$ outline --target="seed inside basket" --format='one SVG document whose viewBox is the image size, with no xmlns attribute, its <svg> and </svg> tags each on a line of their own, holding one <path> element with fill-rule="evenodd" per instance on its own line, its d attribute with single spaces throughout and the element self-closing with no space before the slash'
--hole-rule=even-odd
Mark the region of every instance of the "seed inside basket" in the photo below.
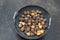
<svg viewBox="0 0 60 40">
<path fill-rule="evenodd" d="M 47 18 L 46 20 L 46 17 L 45 19 L 41 10 L 35 10 L 37 11 L 31 10 L 33 11 L 24 11 L 23 14 L 19 19 L 20 20 L 18 26 L 20 29 L 20 31 L 24 32 L 27 36 L 39 36 L 43 34 L 44 34 L 45 30 L 44 28 L 46 27 Z M 44 25 L 45 25 L 46 26 L 44 26 Z"/>
</svg>

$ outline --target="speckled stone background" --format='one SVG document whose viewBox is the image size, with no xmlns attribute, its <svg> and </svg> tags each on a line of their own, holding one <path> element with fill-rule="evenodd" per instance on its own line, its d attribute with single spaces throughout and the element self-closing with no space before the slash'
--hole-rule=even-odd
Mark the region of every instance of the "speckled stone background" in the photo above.
<svg viewBox="0 0 60 40">
<path fill-rule="evenodd" d="M 14 27 L 13 16 L 15 12 L 16 11 L 17 11 L 21 8 L 28 5 L 38 5 L 46 9 L 50 14 L 52 19 L 52 23 L 50 28 L 49 31 L 50 29 L 49 33 L 43 38 L 38 40 L 60 40 L 60 0 L 0 0 L 0 40 L 24 40 L 22 38 L 18 37 L 18 36 L 15 32 Z"/>
</svg>

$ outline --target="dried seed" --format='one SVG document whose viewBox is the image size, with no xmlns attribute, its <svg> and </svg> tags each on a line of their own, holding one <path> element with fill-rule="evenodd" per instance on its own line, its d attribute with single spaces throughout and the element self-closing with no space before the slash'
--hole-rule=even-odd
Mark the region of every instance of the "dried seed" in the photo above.
<svg viewBox="0 0 60 40">
<path fill-rule="evenodd" d="M 30 27 L 26 27 L 25 31 L 30 31 Z"/>
<path fill-rule="evenodd" d="M 28 22 L 28 25 L 31 25 L 31 22 Z"/>
<path fill-rule="evenodd" d="M 30 35 L 33 36 L 34 36 L 34 33 L 32 31 Z"/>
<path fill-rule="evenodd" d="M 45 23 L 46 22 L 42 21 L 41 24 L 44 25 Z"/>
<path fill-rule="evenodd" d="M 36 25 L 36 23 L 32 23 L 32 25 Z"/>
<path fill-rule="evenodd" d="M 43 29 L 44 29 L 48 26 L 45 25 L 43 25 Z"/>
<path fill-rule="evenodd" d="M 29 36 L 30 36 L 30 32 L 26 32 L 26 35 Z"/>
<path fill-rule="evenodd" d="M 31 12 L 27 11 L 28 14 Z"/>
<path fill-rule="evenodd" d="M 32 16 L 35 16 L 35 13 L 31 13 Z"/>
<path fill-rule="evenodd" d="M 36 14 L 39 16 L 40 16 L 40 14 Z"/>
<path fill-rule="evenodd" d="M 35 31 L 32 27 L 31 31 L 34 32 Z"/>
<path fill-rule="evenodd" d="M 44 19 L 44 21 L 47 21 L 47 19 Z"/>
<path fill-rule="evenodd" d="M 38 32 L 34 31 L 34 35 L 35 34 Z"/>
<path fill-rule="evenodd" d="M 17 26 L 21 27 L 23 26 L 19 23 L 19 25 Z"/>
<path fill-rule="evenodd" d="M 24 15 L 21 16 L 24 17 Z"/>
<path fill-rule="evenodd" d="M 25 10 L 24 12 L 25 16 L 27 13 Z"/>
<path fill-rule="evenodd" d="M 41 14 L 42 12 L 43 11 L 36 10 L 36 12 Z"/>
<path fill-rule="evenodd" d="M 39 11 L 40 10 L 36 10 L 37 14 Z"/>
<path fill-rule="evenodd" d="M 25 26 L 29 25 L 27 24 L 26 22 Z"/>
<path fill-rule="evenodd" d="M 41 30 L 43 26 L 41 25 L 39 25 L 39 27 Z"/>
<path fill-rule="evenodd" d="M 25 19 L 23 18 L 19 18 L 19 20 L 23 21 Z"/>
<path fill-rule="evenodd" d="M 40 20 L 43 20 L 43 18 L 40 18 Z"/>
<path fill-rule="evenodd" d="M 25 22 L 19 22 L 23 25 L 25 25 Z"/>
<path fill-rule="evenodd" d="M 39 16 L 37 14 L 34 16 Z"/>
<path fill-rule="evenodd" d="M 41 35 L 41 31 L 40 33 L 41 30 L 37 30 L 36 36 L 37 35 Z"/>
<path fill-rule="evenodd" d="M 42 18 L 44 18 L 44 16 L 42 15 L 39 16 Z"/>
<path fill-rule="evenodd" d="M 41 25 L 41 23 L 38 23 L 38 25 Z"/>
<path fill-rule="evenodd" d="M 23 19 L 28 20 L 28 18 L 26 17 Z"/>
<path fill-rule="evenodd" d="M 24 27 L 23 27 L 19 30 L 24 31 Z"/>
<path fill-rule="evenodd" d="M 31 28 L 35 28 L 34 24 L 33 26 L 32 24 Z"/>
<path fill-rule="evenodd" d="M 38 25 L 36 25 L 35 30 L 39 29 Z"/>
<path fill-rule="evenodd" d="M 32 22 L 35 22 L 35 20 L 32 20 Z"/>
<path fill-rule="evenodd" d="M 27 17 L 32 17 L 29 15 L 27 15 Z"/>
<path fill-rule="evenodd" d="M 43 12 L 41 11 L 37 12 L 41 14 Z"/>
<path fill-rule="evenodd" d="M 43 28 L 42 30 L 39 31 L 43 34 L 44 32 Z"/>
</svg>

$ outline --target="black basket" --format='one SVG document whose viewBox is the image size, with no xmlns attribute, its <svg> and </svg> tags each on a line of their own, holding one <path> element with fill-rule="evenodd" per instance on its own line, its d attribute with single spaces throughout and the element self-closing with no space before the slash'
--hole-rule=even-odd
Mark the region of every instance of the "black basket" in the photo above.
<svg viewBox="0 0 60 40">
<path fill-rule="evenodd" d="M 13 17 L 15 25 L 16 31 L 20 36 L 26 39 L 38 39 L 42 37 L 47 34 L 49 28 L 51 24 L 51 18 L 48 12 L 43 8 L 39 6 L 33 5 L 28 5 L 30 6 L 26 6 L 20 9 L 19 11 L 15 12 L 14 17 Z M 41 10 L 42 11 L 44 16 L 47 20 L 47 24 L 46 22 L 47 27 L 45 31 L 45 33 L 40 36 L 29 37 L 19 30 L 18 26 L 19 18 L 23 13 L 25 11 L 29 10 L 27 11 L 36 10 Z"/>
</svg>

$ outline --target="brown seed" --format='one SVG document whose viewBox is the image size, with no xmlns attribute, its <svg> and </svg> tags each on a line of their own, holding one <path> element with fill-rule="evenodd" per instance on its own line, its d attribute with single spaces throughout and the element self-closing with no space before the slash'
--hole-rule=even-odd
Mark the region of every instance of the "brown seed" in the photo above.
<svg viewBox="0 0 60 40">
<path fill-rule="evenodd" d="M 42 21 L 41 24 L 44 25 L 45 23 L 46 22 Z"/>
<path fill-rule="evenodd" d="M 42 12 L 43 11 L 39 11 L 40 15 Z"/>
<path fill-rule="evenodd" d="M 39 15 L 37 18 L 38 19 L 40 19 Z"/>
<path fill-rule="evenodd" d="M 36 24 L 37 23 L 33 23 L 31 24 L 35 26 Z"/>
<path fill-rule="evenodd" d="M 41 22 L 40 18 L 38 21 L 39 22 Z"/>
<path fill-rule="evenodd" d="M 40 16 L 40 14 L 36 14 L 39 16 Z"/>
<path fill-rule="evenodd" d="M 41 25 L 41 23 L 38 23 L 38 25 Z"/>
<path fill-rule="evenodd" d="M 43 18 L 40 18 L 40 20 L 43 20 Z"/>
<path fill-rule="evenodd" d="M 21 27 L 23 26 L 19 23 L 19 25 L 17 26 Z"/>
<path fill-rule="evenodd" d="M 37 17 L 39 15 L 36 14 L 35 16 Z"/>
<path fill-rule="evenodd" d="M 36 34 L 36 32 L 35 28 L 32 28 L 31 31 L 32 32 L 35 34 Z"/>
<path fill-rule="evenodd" d="M 37 13 L 38 12 L 34 12 L 36 16 Z"/>
<path fill-rule="evenodd" d="M 21 16 L 24 17 L 24 15 Z"/>
<path fill-rule="evenodd" d="M 35 31 L 32 27 L 31 30 L 33 33 Z"/>
<path fill-rule="evenodd" d="M 27 26 L 29 24 L 26 23 L 25 25 Z"/>
<path fill-rule="evenodd" d="M 35 13 L 31 13 L 32 16 L 35 16 Z"/>
<path fill-rule="evenodd" d="M 21 20 L 19 23 L 22 24 Z"/>
<path fill-rule="evenodd" d="M 31 22 L 28 22 L 28 25 L 31 25 Z"/>
<path fill-rule="evenodd" d="M 39 27 L 41 30 L 43 26 L 41 25 L 39 25 Z"/>
<path fill-rule="evenodd" d="M 32 22 L 35 22 L 35 20 L 32 20 Z"/>
<path fill-rule="evenodd" d="M 26 17 L 23 19 L 28 20 L 28 18 Z"/>
<path fill-rule="evenodd" d="M 41 14 L 42 12 L 43 11 L 36 10 L 36 12 Z"/>
<path fill-rule="evenodd" d="M 40 10 L 36 10 L 37 14 L 39 11 Z"/>
<path fill-rule="evenodd" d="M 33 26 L 32 24 L 31 28 L 35 28 L 34 24 Z"/>
<path fill-rule="evenodd" d="M 47 21 L 47 19 L 44 19 L 44 21 Z"/>
<path fill-rule="evenodd" d="M 38 18 L 37 20 L 36 18 L 35 23 L 38 24 L 38 20 L 37 22 Z"/>
<path fill-rule="evenodd" d="M 43 25 L 43 29 L 44 29 L 48 26 L 45 25 Z"/>
<path fill-rule="evenodd" d="M 31 22 L 31 18 L 30 20 L 27 21 L 30 22 Z"/>
<path fill-rule="evenodd" d="M 26 31 L 30 31 L 30 27 L 27 26 L 25 30 Z"/>
<path fill-rule="evenodd" d="M 31 18 L 35 20 L 36 18 L 36 16 L 34 16 Z"/>
<path fill-rule="evenodd" d="M 27 15 L 27 17 L 32 17 L 29 15 Z"/>
<path fill-rule="evenodd" d="M 22 25 L 25 25 L 25 22 L 18 22 Z"/>
<path fill-rule="evenodd" d="M 37 35 L 41 35 L 41 30 L 37 30 L 36 36 Z"/>
<path fill-rule="evenodd" d="M 42 30 L 39 31 L 43 34 L 44 32 L 43 28 Z"/>
<path fill-rule="evenodd" d="M 34 33 L 32 31 L 30 35 L 33 36 L 34 36 Z"/>
<path fill-rule="evenodd" d="M 42 15 L 39 16 L 42 18 L 44 18 L 44 16 Z"/>
<path fill-rule="evenodd" d="M 35 34 L 38 32 L 34 31 L 34 35 Z"/>
<path fill-rule="evenodd" d="M 28 14 L 31 12 L 27 11 Z"/>
<path fill-rule="evenodd" d="M 24 27 L 23 27 L 19 30 L 24 31 Z"/>
<path fill-rule="evenodd" d="M 25 16 L 27 13 L 25 10 L 24 12 Z"/>
<path fill-rule="evenodd" d="M 30 36 L 30 32 L 26 32 L 26 35 L 29 36 Z"/>
<path fill-rule="evenodd" d="M 38 25 L 36 25 L 35 30 L 39 29 Z"/>
<path fill-rule="evenodd" d="M 19 20 L 23 21 L 25 19 L 23 18 L 19 18 Z"/>
</svg>

